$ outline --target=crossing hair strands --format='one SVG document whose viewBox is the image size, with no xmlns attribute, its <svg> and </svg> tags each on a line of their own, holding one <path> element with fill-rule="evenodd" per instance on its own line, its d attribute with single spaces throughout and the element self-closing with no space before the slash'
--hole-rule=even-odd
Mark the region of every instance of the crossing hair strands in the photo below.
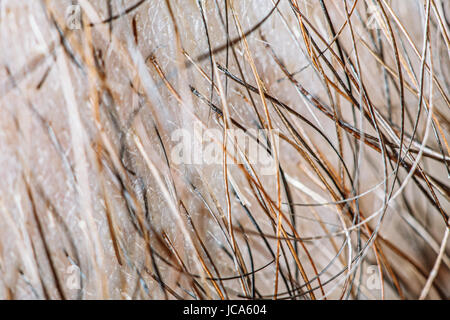
<svg viewBox="0 0 450 320">
<path fill-rule="evenodd" d="M 24 1 L 0 0 L 0 299 L 448 299 L 450 291 L 448 246 L 450 197 L 449 2 L 441 0 L 272 0 L 250 1 L 216 0 L 132 0 Z"/>
</svg>

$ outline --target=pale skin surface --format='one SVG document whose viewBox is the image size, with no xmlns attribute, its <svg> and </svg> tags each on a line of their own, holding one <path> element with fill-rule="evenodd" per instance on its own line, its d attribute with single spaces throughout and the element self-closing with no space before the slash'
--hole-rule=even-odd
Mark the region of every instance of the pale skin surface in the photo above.
<svg viewBox="0 0 450 320">
<path fill-rule="evenodd" d="M 243 298 L 354 299 L 449 298 L 450 268 L 448 233 L 450 189 L 448 177 L 450 114 L 448 83 L 449 48 L 448 5 L 446 1 L 357 1 L 323 1 L 286 1 L 253 1 L 165 1 L 80 1 L 81 22 L 68 8 L 72 1 L 2 0 L 0 8 L 0 299 L 198 299 Z M 262 126 L 265 130 L 259 141 L 262 150 L 272 145 L 269 158 L 280 164 L 267 174 L 267 163 L 246 163 L 245 143 L 231 156 L 219 155 L 214 163 L 208 163 L 199 151 L 212 146 L 229 152 L 237 145 L 231 133 L 244 128 L 257 133 Z M 177 152 L 192 143 L 190 158 Z M 400 142 L 402 162 L 397 162 Z"/>
</svg>

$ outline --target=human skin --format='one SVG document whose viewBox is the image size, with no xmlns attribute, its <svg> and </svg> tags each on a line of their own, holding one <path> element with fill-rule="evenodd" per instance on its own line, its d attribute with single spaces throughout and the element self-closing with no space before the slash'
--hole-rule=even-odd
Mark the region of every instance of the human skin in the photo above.
<svg viewBox="0 0 450 320">
<path fill-rule="evenodd" d="M 0 299 L 218 299 L 223 298 L 378 299 L 444 299 L 449 297 L 448 218 L 450 191 L 448 180 L 449 97 L 448 86 L 449 45 L 446 1 L 359 1 L 353 11 L 354 1 L 273 1 L 180 1 L 115 1 L 79 0 L 80 21 L 71 1 L 0 1 L 0 280 Z M 266 172 L 267 163 L 248 163 L 255 135 L 246 135 L 243 143 L 236 142 L 233 131 L 262 134 L 254 146 L 279 165 Z M 213 160 L 204 158 L 208 147 L 218 152 Z M 177 150 L 192 151 L 188 157 Z"/>
</svg>

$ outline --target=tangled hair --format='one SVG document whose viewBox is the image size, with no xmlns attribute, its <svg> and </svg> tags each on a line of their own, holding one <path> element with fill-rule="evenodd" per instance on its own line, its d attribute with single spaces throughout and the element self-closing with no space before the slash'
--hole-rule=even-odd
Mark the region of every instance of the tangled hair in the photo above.
<svg viewBox="0 0 450 320">
<path fill-rule="evenodd" d="M 449 225 L 450 177 L 449 1 L 439 0 L 106 0 L 51 1 L 47 0 L 0 0 L 0 299 L 445 299 L 450 295 Z"/>
</svg>

